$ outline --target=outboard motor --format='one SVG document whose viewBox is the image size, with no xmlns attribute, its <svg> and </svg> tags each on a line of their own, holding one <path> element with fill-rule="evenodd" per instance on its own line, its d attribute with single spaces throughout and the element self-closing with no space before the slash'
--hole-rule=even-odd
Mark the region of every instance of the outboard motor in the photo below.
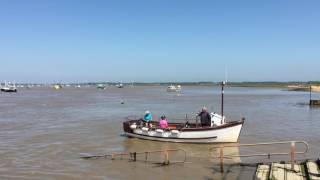
<svg viewBox="0 0 320 180">
<path fill-rule="evenodd" d="M 218 114 L 214 112 L 209 114 L 211 115 L 211 127 L 215 126 L 219 126 L 223 124 L 225 124 L 225 116 L 224 116 L 221 124 L 221 119 L 222 119 L 221 115 Z"/>
</svg>

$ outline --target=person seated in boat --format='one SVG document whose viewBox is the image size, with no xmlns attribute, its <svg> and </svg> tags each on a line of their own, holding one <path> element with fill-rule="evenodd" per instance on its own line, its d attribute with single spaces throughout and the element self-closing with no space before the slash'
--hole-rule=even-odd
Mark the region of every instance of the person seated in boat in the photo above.
<svg viewBox="0 0 320 180">
<path fill-rule="evenodd" d="M 147 127 L 152 126 L 150 122 L 150 120 L 151 122 L 153 118 L 151 112 L 149 111 L 145 111 L 145 116 L 144 114 L 143 120 L 145 123 Z"/>
<path fill-rule="evenodd" d="M 200 115 L 200 119 L 202 127 L 210 127 L 211 125 L 211 117 L 209 113 L 207 112 L 207 108 L 205 107 L 203 107 L 201 111 L 198 115 L 199 117 Z"/>
<path fill-rule="evenodd" d="M 162 115 L 164 116 L 161 116 L 159 123 L 160 128 L 165 129 L 169 128 L 168 127 L 168 123 L 166 117 L 167 116 Z"/>
</svg>

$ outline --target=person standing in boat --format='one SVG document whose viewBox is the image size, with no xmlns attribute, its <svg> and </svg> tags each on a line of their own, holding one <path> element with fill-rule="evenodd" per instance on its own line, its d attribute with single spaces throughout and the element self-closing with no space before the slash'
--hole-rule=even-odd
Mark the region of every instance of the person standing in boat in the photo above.
<svg viewBox="0 0 320 180">
<path fill-rule="evenodd" d="M 207 108 L 205 107 L 203 107 L 201 111 L 198 115 L 200 118 L 201 123 L 202 127 L 210 127 L 211 125 L 211 117 L 209 113 L 207 112 Z"/>
<path fill-rule="evenodd" d="M 161 116 L 159 123 L 160 128 L 165 129 L 169 128 L 168 127 L 168 123 L 166 117 L 167 116 L 162 115 L 164 116 Z"/>
<path fill-rule="evenodd" d="M 150 120 L 151 122 L 153 118 L 151 112 L 149 111 L 145 111 L 145 114 L 143 119 L 147 127 L 151 126 Z"/>
</svg>

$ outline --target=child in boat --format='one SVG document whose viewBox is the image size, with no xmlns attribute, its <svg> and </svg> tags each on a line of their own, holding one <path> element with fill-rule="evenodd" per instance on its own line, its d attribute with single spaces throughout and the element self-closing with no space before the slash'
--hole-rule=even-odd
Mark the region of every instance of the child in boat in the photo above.
<svg viewBox="0 0 320 180">
<path fill-rule="evenodd" d="M 147 127 L 150 126 L 151 126 L 150 120 L 151 122 L 153 118 L 152 119 L 152 115 L 150 111 L 145 111 L 145 114 L 143 119 Z"/>
<path fill-rule="evenodd" d="M 162 117 L 161 115 L 161 118 L 159 122 L 159 124 L 160 128 L 164 129 L 168 128 L 168 123 L 166 118 L 167 117 L 163 115 Z"/>
</svg>

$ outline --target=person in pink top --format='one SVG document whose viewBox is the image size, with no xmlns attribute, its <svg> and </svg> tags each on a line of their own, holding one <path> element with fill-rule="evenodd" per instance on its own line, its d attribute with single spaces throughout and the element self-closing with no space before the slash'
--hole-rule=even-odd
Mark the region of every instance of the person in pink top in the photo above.
<svg viewBox="0 0 320 180">
<path fill-rule="evenodd" d="M 168 128 L 168 123 L 166 118 L 163 114 L 163 116 L 161 116 L 161 118 L 159 122 L 159 124 L 160 128 L 164 129 Z"/>
</svg>

